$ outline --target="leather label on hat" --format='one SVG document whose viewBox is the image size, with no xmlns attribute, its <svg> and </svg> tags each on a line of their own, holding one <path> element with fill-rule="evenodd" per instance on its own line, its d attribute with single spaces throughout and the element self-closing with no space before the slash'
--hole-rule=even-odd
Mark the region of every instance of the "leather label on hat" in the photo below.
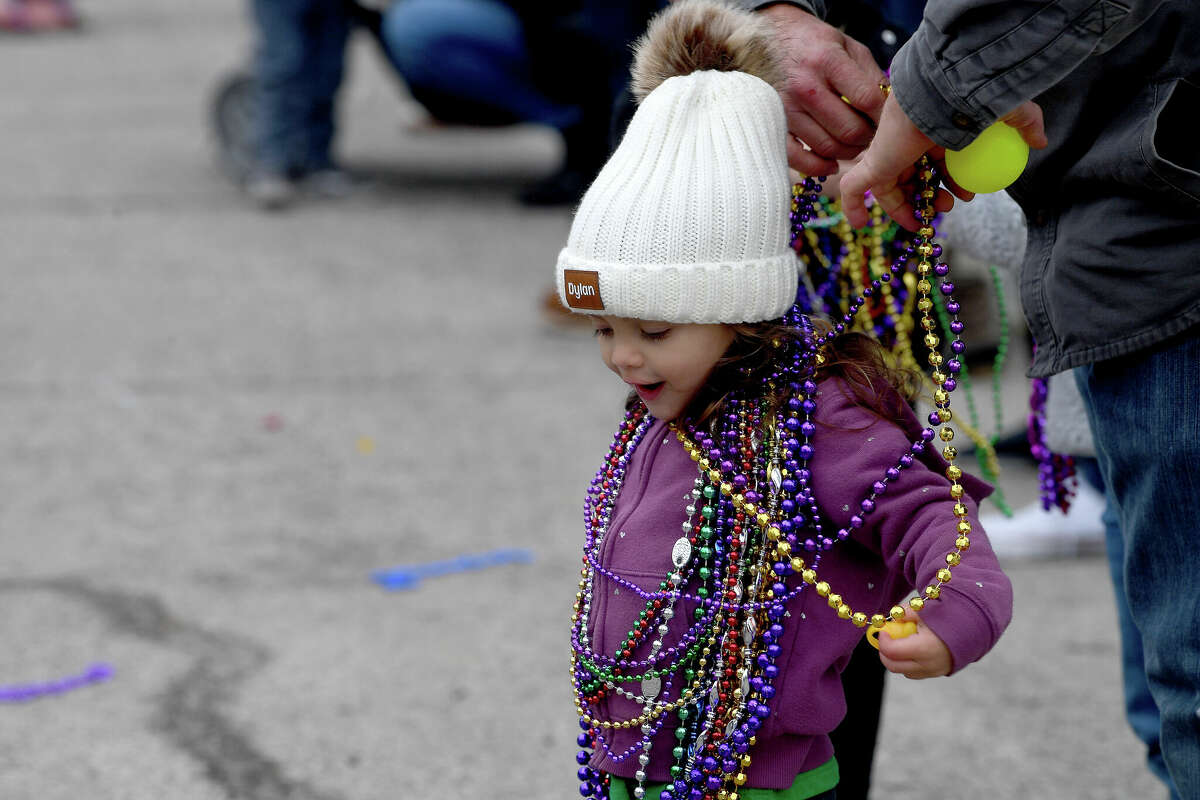
<svg viewBox="0 0 1200 800">
<path fill-rule="evenodd" d="M 568 306 L 576 309 L 601 310 L 605 309 L 600 293 L 599 280 L 599 273 L 595 271 L 576 270 L 564 269 L 565 294 Z"/>
</svg>

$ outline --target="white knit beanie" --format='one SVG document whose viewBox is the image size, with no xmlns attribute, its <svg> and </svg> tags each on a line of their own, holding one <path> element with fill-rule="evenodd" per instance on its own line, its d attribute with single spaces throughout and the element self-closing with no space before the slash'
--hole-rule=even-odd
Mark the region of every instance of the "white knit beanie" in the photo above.
<svg viewBox="0 0 1200 800">
<path fill-rule="evenodd" d="M 794 303 L 801 266 L 790 245 L 791 184 L 786 157 L 787 130 L 782 102 L 773 86 L 778 68 L 770 52 L 770 28 L 757 16 L 710 0 L 682 0 L 658 17 L 639 43 L 634 70 L 634 88 L 650 89 L 633 117 L 621 143 L 583 197 L 566 245 L 557 260 L 557 286 L 564 305 L 578 312 L 681 323 L 731 323 L 763 321 L 780 317 Z"/>
</svg>

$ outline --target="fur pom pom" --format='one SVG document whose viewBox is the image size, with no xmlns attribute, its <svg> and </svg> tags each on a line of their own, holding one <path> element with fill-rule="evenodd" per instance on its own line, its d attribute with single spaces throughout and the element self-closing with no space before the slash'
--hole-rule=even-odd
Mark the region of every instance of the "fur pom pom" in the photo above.
<svg viewBox="0 0 1200 800">
<path fill-rule="evenodd" d="M 702 70 L 737 71 L 749 73 L 774 86 L 781 85 L 783 74 L 771 45 L 773 31 L 769 21 L 754 13 L 730 6 L 718 0 L 678 0 L 652 20 L 645 34 L 636 43 L 631 88 L 639 103 L 655 88 L 669 78 Z"/>
</svg>

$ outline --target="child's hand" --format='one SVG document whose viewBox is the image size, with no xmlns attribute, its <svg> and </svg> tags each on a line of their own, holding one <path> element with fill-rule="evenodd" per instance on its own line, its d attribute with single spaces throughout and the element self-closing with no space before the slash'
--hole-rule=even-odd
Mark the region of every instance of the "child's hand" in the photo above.
<svg viewBox="0 0 1200 800">
<path fill-rule="evenodd" d="M 885 630 L 880 633 L 878 639 L 881 662 L 889 671 L 902 674 L 911 679 L 921 679 L 948 675 L 953 664 L 950 652 L 942 640 L 927 627 L 922 624 L 918 615 L 910 609 L 906 609 L 905 620 L 917 623 L 917 632 L 901 639 L 893 639 Z"/>
</svg>

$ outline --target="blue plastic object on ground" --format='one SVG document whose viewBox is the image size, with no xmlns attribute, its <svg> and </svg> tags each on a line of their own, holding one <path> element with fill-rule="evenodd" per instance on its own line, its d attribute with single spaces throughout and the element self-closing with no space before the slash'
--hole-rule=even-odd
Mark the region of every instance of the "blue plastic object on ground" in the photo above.
<svg viewBox="0 0 1200 800">
<path fill-rule="evenodd" d="M 532 550 L 520 548 L 506 548 L 478 554 L 466 554 L 453 559 L 401 566 L 372 573 L 373 581 L 390 590 L 404 590 L 416 588 L 426 578 L 437 577 L 512 563 L 533 563 L 534 557 Z"/>
</svg>

